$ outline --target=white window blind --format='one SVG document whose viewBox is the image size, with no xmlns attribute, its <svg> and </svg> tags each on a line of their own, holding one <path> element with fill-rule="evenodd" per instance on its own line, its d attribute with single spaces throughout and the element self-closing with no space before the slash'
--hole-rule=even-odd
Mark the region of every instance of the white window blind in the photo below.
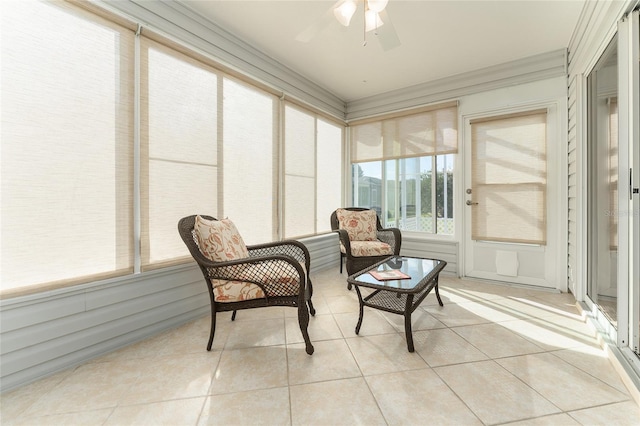
<svg viewBox="0 0 640 426">
<path fill-rule="evenodd" d="M 223 184 L 209 189 L 223 195 L 223 205 L 221 216 L 230 218 L 236 225 L 246 244 L 266 243 L 277 239 L 275 210 L 277 203 L 278 193 L 276 189 L 277 173 L 276 163 L 278 132 L 278 97 L 225 76 L 224 81 L 223 122 Z"/>
<path fill-rule="evenodd" d="M 342 144 L 343 134 L 342 127 L 320 118 L 312 112 L 287 103 L 285 107 L 284 182 L 284 235 L 288 238 L 292 238 L 330 231 L 330 213 L 342 204 Z"/>
<path fill-rule="evenodd" d="M 343 126 L 318 118 L 317 125 L 317 134 L 316 159 L 317 163 L 316 206 L 316 233 L 331 232 L 330 215 L 338 206 L 342 205 L 343 171 Z"/>
<path fill-rule="evenodd" d="M 177 221 L 182 217 L 196 213 L 218 215 L 217 191 L 218 181 L 218 86 L 220 79 L 215 69 L 155 41 L 141 37 L 141 196 L 141 261 L 143 270 L 176 262 L 184 259 L 188 254 L 176 230 Z"/>
<path fill-rule="evenodd" d="M 20 1 L 3 3 L 0 23 L 2 40 L 1 183 L 1 273 L 2 295 L 51 288 L 131 272 L 133 267 L 132 208 L 133 89 L 134 33 L 129 29 L 63 2 L 48 3 Z"/>
<path fill-rule="evenodd" d="M 389 116 L 352 122 L 350 127 L 351 135 L 351 162 L 355 163 L 453 153 L 457 153 L 457 102 L 426 107 L 420 110 L 394 114 Z"/>
<path fill-rule="evenodd" d="M 155 34 L 151 34 L 151 38 L 141 37 L 141 237 L 142 270 L 151 269 L 189 260 L 189 255 L 176 230 L 177 220 L 191 214 L 207 214 L 219 218 L 227 217 L 234 221 L 247 244 L 261 243 L 274 240 L 274 207 L 275 141 L 277 137 L 277 97 L 227 76 L 197 55 L 188 55 L 185 49 L 179 49 Z"/>
<path fill-rule="evenodd" d="M 472 145 L 472 155 L 471 164 L 473 200 L 479 204 L 472 206 L 472 236 L 473 240 L 495 241 L 546 245 L 546 185 L 547 165 L 546 161 L 547 127 L 547 110 L 537 110 L 519 114 L 493 117 L 471 121 Z"/>
</svg>

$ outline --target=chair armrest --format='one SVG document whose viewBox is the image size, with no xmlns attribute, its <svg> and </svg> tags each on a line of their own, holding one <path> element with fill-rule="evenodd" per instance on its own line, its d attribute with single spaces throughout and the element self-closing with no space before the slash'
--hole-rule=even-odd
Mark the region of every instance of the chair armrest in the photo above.
<svg viewBox="0 0 640 426">
<path fill-rule="evenodd" d="M 250 258 L 279 255 L 289 256 L 301 263 L 305 268 L 308 274 L 310 270 L 310 255 L 306 246 L 302 243 L 296 240 L 285 240 L 280 241 L 247 246 Z"/>
<path fill-rule="evenodd" d="M 345 248 L 346 253 L 344 253 L 348 256 L 351 256 L 351 252 L 350 241 L 347 230 L 342 229 L 332 231 L 338 233 L 340 241 Z"/>
<path fill-rule="evenodd" d="M 397 228 L 386 228 L 377 231 L 377 236 L 379 240 L 384 242 L 388 244 L 392 247 L 394 255 L 399 255 L 402 239 L 401 231 Z"/>
<path fill-rule="evenodd" d="M 269 256 L 258 256 L 222 262 L 213 262 L 199 263 L 207 279 L 212 280 L 218 280 L 248 282 L 254 283 L 262 288 L 267 296 L 292 296 L 287 290 L 292 289 L 291 284 L 297 283 L 295 294 L 304 296 L 308 277 L 303 267 L 298 260 L 290 256 L 282 255 L 271 255 Z"/>
</svg>

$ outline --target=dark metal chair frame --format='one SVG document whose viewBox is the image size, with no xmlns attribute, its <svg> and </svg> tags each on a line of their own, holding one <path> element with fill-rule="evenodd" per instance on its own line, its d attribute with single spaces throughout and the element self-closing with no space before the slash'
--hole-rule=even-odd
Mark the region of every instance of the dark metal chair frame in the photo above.
<svg viewBox="0 0 640 426">
<path fill-rule="evenodd" d="M 347 231 L 339 228 L 339 222 L 335 210 L 330 217 L 332 231 L 339 233 L 339 239 L 345 248 L 346 253 L 341 252 L 340 265 L 340 273 L 342 273 L 342 267 L 343 259 L 346 259 L 346 263 L 347 275 L 352 275 L 366 268 L 391 256 L 391 255 L 360 257 L 352 256 L 351 251 L 350 242 Z M 379 216 L 376 214 L 377 239 L 390 245 L 394 255 L 399 255 L 402 241 L 401 231 L 397 228 L 382 228 Z M 360 207 L 347 207 L 346 210 L 353 211 L 363 211 L 372 209 Z M 351 284 L 348 284 L 348 289 L 351 290 Z"/>
<path fill-rule="evenodd" d="M 178 224 L 179 234 L 202 271 L 209 293 L 211 305 L 211 327 L 207 350 L 211 350 L 215 332 L 217 312 L 233 311 L 232 322 L 238 310 L 272 306 L 286 306 L 297 307 L 299 324 L 306 346 L 306 352 L 310 355 L 315 351 L 308 334 L 309 314 L 316 315 L 311 299 L 313 289 L 310 277 L 310 255 L 305 245 L 298 241 L 291 240 L 246 246 L 250 257 L 222 262 L 214 262 L 205 257 L 200 250 L 194 230 L 196 214 L 181 219 Z M 216 302 L 211 280 L 221 280 L 251 282 L 261 287 L 267 297 L 233 302 Z M 275 280 L 265 282 L 264 275 L 276 277 L 291 276 L 292 266 L 298 274 L 299 288 L 297 294 L 291 294 L 290 287 Z M 199 215 L 207 220 L 218 220 L 210 216 Z"/>
</svg>

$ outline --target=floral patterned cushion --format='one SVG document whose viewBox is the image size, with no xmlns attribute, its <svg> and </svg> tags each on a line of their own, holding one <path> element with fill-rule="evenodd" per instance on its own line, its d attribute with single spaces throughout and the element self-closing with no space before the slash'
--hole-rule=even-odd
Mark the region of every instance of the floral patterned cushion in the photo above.
<svg viewBox="0 0 640 426">
<path fill-rule="evenodd" d="M 241 236 L 232 221 L 228 219 L 216 220 L 207 220 L 198 215 L 195 220 L 194 229 L 197 237 L 200 250 L 204 256 L 211 260 L 216 262 L 232 260 L 248 257 L 248 253 L 247 248 Z"/>
<path fill-rule="evenodd" d="M 376 213 L 374 210 L 356 211 L 352 211 L 340 208 L 336 210 L 336 215 L 339 225 L 339 229 L 345 229 L 348 233 L 350 241 L 375 241 L 377 238 Z"/>
<path fill-rule="evenodd" d="M 351 249 L 351 255 L 355 257 L 384 256 L 382 255 L 393 255 L 393 251 L 390 245 L 386 243 L 379 241 L 350 241 Z M 341 243 L 341 251 L 346 254 L 346 250 Z"/>
<path fill-rule="evenodd" d="M 214 292 L 214 297 L 217 302 L 233 302 L 261 298 L 265 298 L 265 294 L 261 287 L 253 283 L 238 281 L 216 280 L 211 280 L 212 285 Z"/>
</svg>

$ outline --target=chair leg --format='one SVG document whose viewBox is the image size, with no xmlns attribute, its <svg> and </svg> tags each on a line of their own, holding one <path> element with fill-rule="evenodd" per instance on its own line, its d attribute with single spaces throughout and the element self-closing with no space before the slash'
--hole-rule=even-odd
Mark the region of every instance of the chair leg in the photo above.
<svg viewBox="0 0 640 426">
<path fill-rule="evenodd" d="M 343 272 L 343 261 L 344 257 L 342 253 L 340 255 L 340 274 L 344 273 Z"/>
<path fill-rule="evenodd" d="M 216 324 L 216 311 L 215 306 L 212 306 L 211 313 L 211 320 L 210 335 L 209 340 L 207 346 L 207 351 L 211 351 L 213 339 L 214 339 Z"/>
<path fill-rule="evenodd" d="M 309 313 L 314 317 L 316 312 L 312 302 L 313 291 L 313 287 L 312 283 L 310 279 L 308 279 L 307 290 L 307 295 L 306 297 L 309 310 Z"/>
<path fill-rule="evenodd" d="M 314 348 L 310 340 L 308 332 L 309 317 L 309 313 L 305 304 L 303 304 L 298 306 L 298 317 L 300 329 L 302 333 L 305 342 L 306 350 L 306 354 L 312 355 L 314 351 Z"/>
</svg>

